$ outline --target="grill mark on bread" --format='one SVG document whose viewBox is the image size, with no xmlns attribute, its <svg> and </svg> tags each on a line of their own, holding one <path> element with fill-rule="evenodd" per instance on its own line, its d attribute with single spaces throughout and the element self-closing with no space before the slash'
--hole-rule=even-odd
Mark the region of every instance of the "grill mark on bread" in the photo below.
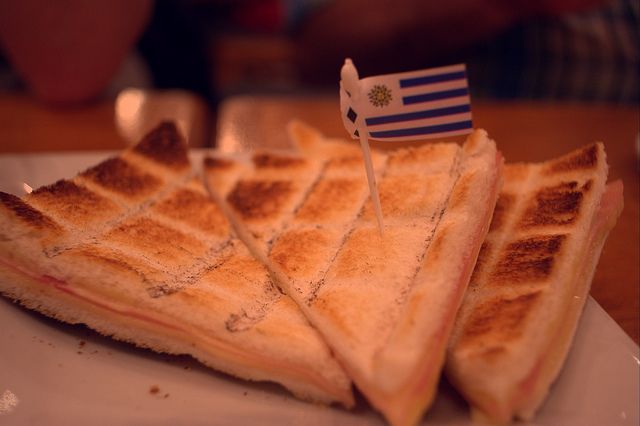
<svg viewBox="0 0 640 426">
<path fill-rule="evenodd" d="M 236 185 L 232 191 L 227 197 L 227 200 L 236 211 L 240 214 L 242 218 L 248 220 L 275 217 L 280 211 L 282 206 L 292 194 L 293 190 L 292 182 L 279 180 L 274 181 L 254 180 L 241 180 Z"/>
<path fill-rule="evenodd" d="M 334 196 L 345 197 L 347 191 L 357 191 L 356 184 L 351 169 L 355 162 L 362 163 L 362 157 L 354 154 L 341 151 L 325 159 L 319 172 L 299 203 L 293 211 L 291 220 L 312 221 L 322 222 L 318 216 L 324 217 L 333 226 L 342 226 L 346 229 L 342 234 L 337 244 L 338 249 L 331 254 L 324 268 L 320 272 L 320 278 L 308 283 L 308 290 L 302 302 L 311 307 L 318 295 L 325 282 L 325 277 L 328 272 L 328 268 L 333 264 L 345 242 L 351 235 L 356 218 L 361 214 L 366 199 L 362 200 L 354 211 L 356 217 L 351 217 L 346 221 L 341 217 L 336 221 L 332 220 L 330 216 L 338 207 L 346 211 L 350 206 L 345 204 L 341 205 L 335 199 L 325 200 Z M 330 169 L 341 169 L 339 174 L 346 177 L 331 177 Z M 279 242 L 269 244 L 270 256 L 272 250 Z M 303 229 L 295 226 L 289 230 L 295 232 Z M 294 290 L 301 292 L 300 287 L 293 285 Z M 322 229 L 320 224 L 316 224 L 317 229 Z"/>
<path fill-rule="evenodd" d="M 448 238 L 449 234 L 448 230 L 450 226 L 444 226 L 438 227 L 437 224 L 434 228 L 434 233 L 431 234 L 427 240 L 425 245 L 428 247 L 428 251 L 424 253 L 421 260 L 423 260 L 427 253 L 428 252 L 431 260 L 436 263 L 440 257 L 441 253 L 441 249 L 444 243 Z M 439 230 L 436 234 L 435 229 Z"/>
<path fill-rule="evenodd" d="M 307 161 L 301 157 L 296 157 L 289 155 L 280 155 L 272 153 L 258 153 L 253 155 L 252 161 L 256 169 L 272 168 L 279 169 L 297 168 L 306 165 Z"/>
<path fill-rule="evenodd" d="M 155 299 L 162 297 L 171 295 L 181 290 L 182 289 L 176 286 L 166 283 L 162 283 L 157 285 L 151 286 L 146 289 L 149 296 Z"/>
<path fill-rule="evenodd" d="M 227 331 L 232 332 L 246 331 L 265 319 L 276 303 L 282 298 L 282 293 L 272 280 L 266 267 L 249 254 L 239 254 L 232 248 L 240 241 L 231 239 L 228 243 L 230 250 L 217 256 L 217 262 L 213 265 L 200 272 L 194 280 L 197 284 L 181 296 L 194 296 L 208 288 L 215 292 L 220 298 L 229 300 L 229 307 L 236 312 L 231 312 L 226 319 L 224 324 Z"/>
<path fill-rule="evenodd" d="M 564 355 L 561 351 L 549 358 L 549 343 L 560 338 L 536 326 L 537 321 L 571 324 L 567 316 L 566 303 L 558 298 L 571 298 L 574 291 L 571 286 L 583 285 L 570 271 L 575 271 L 574 256 L 579 257 L 585 248 L 582 239 L 590 237 L 589 227 L 597 197 L 592 197 L 606 179 L 606 166 L 602 146 L 592 145 L 556 159 L 543 163 L 510 165 L 505 168 L 505 187 L 515 198 L 515 206 L 505 215 L 504 224 L 496 227 L 492 224 L 488 239 L 494 247 L 486 265 L 478 262 L 471 285 L 477 285 L 463 303 L 448 356 L 451 378 L 459 384 L 461 392 L 483 400 L 483 391 L 503 409 L 494 410 L 488 405 L 477 404 L 475 408 L 502 422 L 507 422 L 521 416 L 530 417 L 557 371 L 545 370 L 545 359 L 562 359 Z M 504 389 L 523 389 L 519 377 L 528 377 L 528 388 L 514 399 L 512 391 L 504 393 Z M 521 366 L 511 372 L 500 368 L 504 364 Z M 529 361 L 520 363 L 523 352 Z M 571 332 L 567 333 L 562 338 L 571 340 Z M 571 305 L 581 304 L 578 300 L 572 300 Z"/>
<path fill-rule="evenodd" d="M 350 208 L 348 201 L 352 199 L 354 195 L 362 186 L 361 182 L 352 178 L 328 178 L 317 181 L 300 207 L 295 213 L 295 218 L 304 221 L 316 221 L 323 222 L 331 218 L 331 214 L 346 211 Z"/>
<path fill-rule="evenodd" d="M 300 263 L 304 264 L 306 259 L 305 251 L 309 249 L 313 251 L 314 245 L 322 245 L 324 234 L 314 229 L 297 229 L 287 231 L 278 238 L 278 245 L 270 253 L 270 257 L 281 267 L 283 271 L 289 275 L 294 275 L 301 270 Z"/>
<path fill-rule="evenodd" d="M 342 252 L 346 242 L 350 239 L 357 228 L 354 226 L 344 233 L 340 241 L 337 246 L 338 248 L 333 254 L 327 263 L 328 267 L 323 271 L 319 280 L 311 283 L 309 292 L 305 299 L 306 306 L 312 306 L 316 301 L 320 292 L 325 284 L 326 276 L 331 266 L 335 264 L 338 257 Z"/>
<path fill-rule="evenodd" d="M 225 322 L 225 328 L 227 331 L 232 333 L 244 331 L 251 329 L 257 322 L 264 318 L 264 314 L 260 315 L 253 315 L 248 313 L 243 309 L 238 313 L 231 313 Z"/>
<path fill-rule="evenodd" d="M 458 345 L 463 346 L 470 345 L 482 348 L 490 354 L 496 346 L 500 346 L 521 336 L 523 329 L 532 310 L 539 301 L 541 296 L 541 290 L 511 298 L 497 296 L 487 300 L 477 305 L 469 317 Z"/>
<path fill-rule="evenodd" d="M 105 235 L 105 240 L 133 247 L 150 257 L 162 262 L 170 259 L 177 262 L 203 256 L 206 250 L 203 243 L 176 230 L 165 226 L 151 219 L 144 217 L 137 217 L 123 223 Z"/>
<path fill-rule="evenodd" d="M 253 155 L 253 167 L 246 168 L 241 179 L 237 180 L 224 199 L 235 213 L 244 221 L 232 220 L 233 225 L 244 237 L 265 244 L 267 248 L 271 247 L 279 230 L 294 217 L 297 211 L 307 198 L 311 189 L 316 185 L 324 164 L 324 157 L 315 160 L 290 154 L 265 153 Z M 292 179 L 291 173 L 295 174 L 300 179 Z M 218 190 L 218 196 L 223 195 Z"/>
<path fill-rule="evenodd" d="M 45 214 L 36 209 L 25 202 L 20 198 L 11 194 L 0 192 L 0 202 L 23 222 L 33 227 L 40 229 L 48 229 L 58 231 L 62 228 L 52 219 Z"/>
<path fill-rule="evenodd" d="M 27 196 L 27 201 L 40 205 L 42 210 L 48 210 L 50 215 L 51 214 L 70 222 L 75 225 L 79 221 L 85 224 L 91 222 L 103 220 L 121 212 L 121 209 L 109 200 L 91 191 L 68 180 L 59 180 L 53 184 L 41 187 L 35 190 Z"/>
<path fill-rule="evenodd" d="M 319 280 L 312 282 L 310 286 L 310 290 L 305 299 L 305 304 L 310 307 L 318 298 L 318 294 L 321 289 L 325 284 L 325 276 Z M 329 264 L 329 265 L 333 263 L 333 259 Z"/>
<path fill-rule="evenodd" d="M 513 229 L 517 227 L 517 223 L 525 210 L 525 193 L 530 192 L 531 181 L 535 179 L 535 174 L 531 172 L 531 166 L 521 163 L 505 166 L 505 175 L 510 177 L 505 179 L 505 183 L 509 184 L 508 188 L 502 187 L 494 211 L 487 236 L 481 247 L 468 287 L 475 292 L 483 292 L 485 287 L 491 287 L 492 274 L 505 251 L 511 235 L 515 233 Z M 514 191 L 513 182 L 517 182 L 516 188 L 522 188 L 522 192 Z"/>
<path fill-rule="evenodd" d="M 175 294 L 194 284 L 206 272 L 219 266 L 222 261 L 219 257 L 210 261 L 201 258 L 197 259 L 183 272 L 179 274 L 172 273 L 166 269 L 162 262 L 157 262 L 140 255 L 136 251 L 128 253 L 122 249 L 126 247 L 112 246 L 101 241 L 100 245 L 94 245 L 81 246 L 71 249 L 68 253 L 80 255 L 119 269 L 136 274 L 144 284 L 144 289 L 150 297 L 154 299 Z M 227 243 L 219 252 L 220 252 L 229 244 Z M 159 277 L 152 277 L 155 273 Z"/>
<path fill-rule="evenodd" d="M 435 223 L 430 232 L 425 237 L 423 244 L 423 251 L 419 254 L 417 264 L 407 287 L 398 290 L 398 297 L 394 300 L 397 306 L 405 303 L 409 295 L 426 256 L 430 249 L 435 234 L 454 190 L 455 186 L 461 175 L 460 164 L 461 166 L 461 150 L 457 149 L 453 157 L 448 171 L 449 179 L 453 181 L 448 192 L 441 202 L 440 206 L 436 207 L 429 221 Z M 345 236 L 340 245 L 338 250 L 331 260 L 331 265 L 335 264 L 337 260 L 344 250 L 347 242 L 352 238 L 352 234 L 359 228 L 353 225 L 351 229 Z M 312 294 L 307 299 L 307 304 L 310 306 L 316 301 L 321 288 L 325 281 L 327 270 L 317 285 L 315 285 Z M 407 154 L 404 150 L 400 150 L 391 155 L 400 155 L 396 164 L 402 167 L 405 162 L 414 162 L 409 158 L 404 158 Z M 390 162 L 386 162 L 382 177 L 383 182 L 392 167 Z M 359 217 L 364 217 L 369 206 L 366 200 L 361 207 Z M 387 342 L 381 342 L 381 348 Z"/>
<path fill-rule="evenodd" d="M 179 292 L 195 284 L 207 273 L 219 267 L 228 259 L 229 251 L 233 244 L 231 240 L 227 239 L 220 247 L 210 247 L 208 251 L 204 256 L 195 258 L 187 268 L 183 268 L 183 272 L 175 276 L 175 279 L 170 282 L 165 282 L 147 289 L 151 297 L 159 297 L 168 296 Z"/>
<path fill-rule="evenodd" d="M 542 188 L 537 192 L 527 208 L 520 223 L 520 227 L 524 229 L 542 226 L 555 225 L 560 226 L 569 225 L 575 222 L 578 217 L 584 195 L 591 187 L 593 181 L 590 180 L 581 187 L 578 187 L 577 181 L 562 182 L 555 186 Z"/>
<path fill-rule="evenodd" d="M 92 210 L 94 215 L 102 215 L 93 219 L 102 221 L 104 228 L 93 228 L 88 230 L 84 227 L 75 222 L 70 223 L 70 228 L 82 231 L 81 236 L 77 241 L 67 241 L 63 244 L 47 249 L 45 254 L 50 257 L 56 256 L 68 250 L 97 241 L 102 236 L 108 234 L 110 230 L 116 229 L 120 224 L 124 223 L 130 218 L 143 213 L 155 202 L 155 198 L 147 198 L 125 211 L 123 211 L 109 200 L 101 195 L 93 192 L 87 188 L 77 185 L 73 182 L 67 181 L 81 190 L 84 195 L 66 203 L 76 207 L 75 211 L 80 204 L 87 203 L 91 204 L 85 208 Z M 179 180 L 171 183 L 160 188 L 157 198 L 160 198 L 175 188 L 185 184 L 192 177 L 189 173 Z M 93 196 L 97 199 L 106 201 L 107 205 L 102 205 L 94 200 L 92 200 Z M 53 198 L 59 202 L 62 197 L 58 196 Z M 28 196 L 32 197 L 37 190 Z M 96 185 L 96 189 L 101 188 Z M 115 208 L 115 212 L 110 210 Z"/>
<path fill-rule="evenodd" d="M 417 277 L 420 272 L 425 266 L 425 261 L 433 262 L 435 263 L 440 256 L 441 248 L 444 243 L 449 237 L 450 233 L 446 232 L 448 228 L 440 228 L 440 232 L 437 232 L 438 226 L 434 225 L 432 230 L 425 239 L 423 245 L 426 249 L 417 256 L 418 262 L 410 280 L 410 284 L 398 290 L 398 294 L 394 300 L 397 306 L 401 306 L 405 305 L 408 299 Z M 439 216 L 442 217 L 444 210 L 444 208 Z"/>
<path fill-rule="evenodd" d="M 97 241 L 85 246 L 78 246 L 70 249 L 71 253 L 78 251 L 83 252 L 87 246 L 103 257 L 109 259 L 122 259 L 122 266 L 128 263 L 138 265 L 147 271 L 147 278 L 148 284 L 146 290 L 150 297 L 157 298 L 174 294 L 194 284 L 206 273 L 220 266 L 228 257 L 228 249 L 232 244 L 229 239 L 214 247 L 210 247 L 202 256 L 192 256 L 185 259 L 185 265 L 175 268 L 167 267 L 167 263 L 132 245 L 123 245 L 117 241 L 113 242 L 108 238 L 104 238 L 98 243 Z M 157 279 L 148 276 L 155 271 L 165 276 Z M 158 242 L 158 247 L 162 247 L 163 242 Z M 131 270 L 138 269 L 133 265 Z M 173 243 L 163 243 L 169 246 Z"/>
<path fill-rule="evenodd" d="M 216 203 L 212 201 L 209 197 L 201 193 L 188 189 L 182 188 L 177 190 L 168 197 L 156 204 L 153 208 L 161 214 L 175 220 L 181 221 L 202 231 L 213 234 L 217 236 L 223 236 L 228 234 L 230 229 L 227 221 L 224 215 Z"/>
<path fill-rule="evenodd" d="M 509 217 L 510 212 L 514 207 L 516 200 L 516 196 L 508 193 L 502 192 L 499 197 L 496 204 L 490 226 L 489 232 L 498 232 L 505 224 L 506 219 Z"/>
<path fill-rule="evenodd" d="M 265 287 L 262 297 L 256 301 L 254 305 L 243 308 L 237 313 L 231 313 L 225 322 L 225 329 L 230 332 L 238 332 L 245 331 L 250 329 L 266 318 L 267 315 L 273 308 L 275 304 L 283 295 L 270 280 Z"/>
<path fill-rule="evenodd" d="M 315 181 L 310 187 L 301 203 L 294 211 L 294 218 L 298 217 L 298 213 L 303 209 L 306 209 L 307 204 L 321 208 L 319 199 L 317 202 L 313 200 L 315 197 L 314 193 L 320 186 L 320 191 L 324 191 L 321 187 L 326 181 L 335 179 L 327 177 L 327 172 L 333 168 L 340 168 L 345 166 L 348 168 L 352 160 L 359 157 L 348 155 L 338 155 L 329 158 L 325 161 L 322 168 Z M 315 302 L 320 291 L 325 283 L 325 277 L 328 272 L 328 268 L 334 263 L 339 254 L 341 249 L 355 228 L 351 225 L 342 235 L 337 245 L 338 249 L 332 254 L 328 260 L 325 268 L 320 273 L 320 278 L 309 283 L 309 290 L 303 301 L 307 306 L 311 306 Z M 355 211 L 361 212 L 364 204 L 364 199 Z M 301 217 L 304 219 L 307 213 L 303 212 Z M 353 225 L 354 218 L 350 221 Z M 271 245 L 271 250 L 275 247 Z M 320 195 L 320 199 L 324 198 Z"/>
<path fill-rule="evenodd" d="M 160 274 L 166 274 L 168 279 L 175 281 L 176 277 L 165 271 L 156 270 L 152 265 L 145 264 L 146 272 L 132 264 L 136 262 L 123 253 L 116 249 L 106 249 L 93 246 L 85 246 L 77 248 L 71 252 L 79 255 L 91 261 L 99 262 L 118 269 L 133 273 L 139 277 L 150 297 L 156 298 L 170 293 L 170 283 L 165 280 L 161 281 L 152 278 L 148 275 L 154 271 Z"/>
<path fill-rule="evenodd" d="M 310 199 L 314 197 L 315 192 L 318 188 L 326 179 L 325 177 L 329 160 L 323 162 L 322 166 L 319 171 L 314 180 L 308 187 L 304 195 L 297 206 L 295 206 L 290 219 L 297 217 L 301 209 L 308 203 L 313 203 Z"/>
<path fill-rule="evenodd" d="M 493 246 L 494 245 L 487 240 L 486 239 L 481 246 L 478 257 L 471 276 L 469 284 L 470 289 L 476 288 L 480 286 L 480 279 L 486 275 L 485 272 L 486 269 L 489 265 L 490 255 L 492 251 Z"/>
<path fill-rule="evenodd" d="M 398 295 L 394 300 L 396 307 L 404 305 L 415 283 L 416 278 L 429 251 L 436 231 L 445 211 L 455 187 L 455 186 L 461 175 L 461 150 L 457 149 L 453 157 L 448 171 L 449 179 L 452 183 L 445 197 L 441 200 L 441 204 L 435 208 L 433 213 L 428 220 L 435 223 L 431 230 L 426 236 L 422 245 L 423 249 L 417 258 L 416 266 L 406 287 L 398 289 Z M 323 298 L 318 297 L 326 278 L 328 270 L 324 272 L 322 279 L 312 285 L 312 292 L 307 299 L 307 305 L 310 306 Z M 355 232 L 359 229 L 358 226 L 353 226 L 343 239 L 338 250 L 331 260 L 330 265 L 335 265 L 345 249 L 346 244 L 352 237 Z M 382 174 L 382 182 L 390 172 L 391 167 L 390 163 L 385 163 L 385 168 Z M 365 201 L 361 207 L 359 217 L 362 218 L 370 206 Z M 396 164 L 402 166 L 405 160 L 411 162 L 409 158 L 399 160 Z M 387 342 L 380 342 L 380 348 L 388 343 Z M 440 241 L 446 237 L 444 235 Z"/>
<path fill-rule="evenodd" d="M 83 177 L 103 187 L 126 197 L 130 198 L 148 195 L 158 189 L 163 184 L 160 180 L 153 176 L 140 170 L 119 157 L 115 157 L 104 161 L 78 175 Z"/>
<path fill-rule="evenodd" d="M 563 243 L 566 239 L 566 235 L 547 235 L 543 236 L 534 236 L 512 242 L 506 246 L 495 268 L 491 273 L 489 284 L 496 285 L 541 282 L 546 281 L 553 271 L 555 257 L 561 251 Z"/>
<path fill-rule="evenodd" d="M 550 163 L 543 170 L 543 174 L 547 175 L 577 170 L 593 169 L 597 167 L 599 155 L 598 143 L 594 143 L 560 158 L 557 160 Z"/>
<path fill-rule="evenodd" d="M 383 271 L 386 256 L 398 256 L 397 243 L 389 225 L 386 231 L 381 236 L 377 229 L 370 227 L 371 221 L 364 219 L 360 223 L 354 222 L 350 234 L 342 243 L 335 258 L 332 262 L 332 268 L 337 276 L 343 279 L 355 278 L 369 274 L 374 275 L 377 269 Z M 426 219 L 420 225 L 421 231 L 415 228 L 411 230 L 416 239 L 424 237 L 421 244 L 423 248 L 429 244 L 424 239 L 430 240 L 433 236 L 432 232 L 425 236 Z M 419 264 L 425 253 L 426 247 L 415 259 L 415 270 L 410 274 L 413 278 L 419 269 Z M 368 212 L 371 205 L 365 201 L 360 211 L 360 219 Z M 401 234 L 405 232 L 416 224 L 394 228 Z M 389 169 L 385 169 L 383 174 L 381 184 L 385 181 Z M 394 174 L 391 178 L 394 180 L 399 176 Z M 446 195 L 448 200 L 450 192 Z M 404 290 L 398 289 L 399 293 Z"/>
<path fill-rule="evenodd" d="M 149 159 L 175 170 L 179 170 L 189 168 L 190 164 L 187 153 L 186 144 L 178 132 L 174 122 L 163 122 L 146 136 L 145 138 L 134 147 L 133 151 Z"/>
<path fill-rule="evenodd" d="M 146 290 L 149 296 L 154 299 L 172 295 L 177 293 L 194 284 L 197 280 L 199 276 L 205 273 L 207 268 L 202 269 L 196 272 L 197 273 L 188 272 L 178 276 L 170 282 L 162 282 L 155 285 L 149 286 Z"/>
<path fill-rule="evenodd" d="M 30 193 L 31 197 L 49 196 L 58 197 L 69 197 L 73 198 L 90 197 L 94 194 L 82 187 L 80 187 L 74 183 L 68 180 L 59 180 L 52 184 L 40 187 Z"/>
<path fill-rule="evenodd" d="M 366 227 L 356 227 L 340 248 L 340 253 L 336 260 L 331 267 L 336 270 L 336 275 L 342 279 L 349 279 L 360 278 L 366 276 L 373 276 L 384 269 L 384 263 L 385 255 L 392 256 L 396 253 L 398 247 L 392 247 L 379 233 L 377 229 Z"/>
<path fill-rule="evenodd" d="M 328 228 L 298 228 L 290 229 L 281 234 L 269 253 L 269 258 L 295 283 L 305 279 L 309 279 L 309 287 L 306 292 L 305 298 L 315 290 L 314 281 L 318 281 L 316 273 L 325 269 L 329 265 L 326 254 L 332 254 L 329 250 L 336 246 L 335 242 L 342 239 L 342 233 L 331 232 Z M 295 284 L 293 288 L 301 295 L 305 294 L 304 290 Z"/>
<path fill-rule="evenodd" d="M 358 219 L 363 215 L 367 204 L 366 202 L 367 198 L 364 198 L 361 202 L 357 209 L 358 212 L 355 218 L 344 224 L 347 228 L 337 246 L 338 247 L 330 258 L 327 263 L 328 267 L 321 271 L 321 278 L 311 283 L 309 292 L 304 299 L 304 303 L 310 307 L 318 300 L 318 296 L 326 282 L 326 276 L 329 270 L 343 250 L 345 243 L 349 240 L 356 229 L 355 225 Z M 321 180 L 322 176 L 330 169 L 349 165 L 354 158 L 358 158 L 362 163 L 362 157 L 340 155 L 329 158 L 325 164 L 325 166 L 312 190 Z M 387 165 L 387 158 L 386 158 L 381 166 L 383 169 L 383 176 Z M 312 191 L 307 194 L 307 199 L 312 195 Z M 335 163 L 331 164 L 334 159 Z M 345 159 L 345 162 L 340 161 Z"/>
<path fill-rule="evenodd" d="M 399 295 L 394 302 L 399 305 L 405 305 L 408 298 L 415 283 L 416 279 L 422 268 L 428 255 L 431 255 L 431 251 L 435 236 L 438 231 L 441 221 L 454 192 L 457 184 L 460 180 L 461 174 L 462 150 L 457 148 L 450 167 L 448 171 L 449 179 L 452 183 L 446 196 L 442 201 L 441 205 L 435 209 L 430 219 L 431 222 L 435 222 L 431 230 L 425 239 L 423 245 L 424 249 L 419 255 L 419 260 L 408 286 L 399 290 Z M 439 255 L 439 249 L 448 235 L 445 229 L 437 239 L 436 246 L 434 249 L 435 256 Z M 385 341 L 384 346 L 389 342 Z"/>
</svg>

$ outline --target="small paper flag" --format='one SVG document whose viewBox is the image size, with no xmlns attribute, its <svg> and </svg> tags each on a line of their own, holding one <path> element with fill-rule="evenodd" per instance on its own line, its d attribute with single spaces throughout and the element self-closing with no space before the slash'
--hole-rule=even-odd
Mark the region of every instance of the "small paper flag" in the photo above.
<svg viewBox="0 0 640 426">
<path fill-rule="evenodd" d="M 356 68 L 348 58 L 343 66 L 340 95 L 342 116 L 345 127 L 352 137 L 359 138 L 363 131 L 369 139 L 395 141 L 443 137 L 470 133 L 473 127 L 467 77 L 465 64 L 461 64 L 423 70 L 370 77 L 359 79 Z"/>
</svg>

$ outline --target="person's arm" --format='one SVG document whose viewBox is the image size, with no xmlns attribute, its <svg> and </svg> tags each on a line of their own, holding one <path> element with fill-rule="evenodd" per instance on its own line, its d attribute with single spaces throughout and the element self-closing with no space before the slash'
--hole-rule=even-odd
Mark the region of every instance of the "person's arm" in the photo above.
<svg viewBox="0 0 640 426">
<path fill-rule="evenodd" d="M 98 96 L 108 84 L 126 55 L 139 37 L 149 18 L 152 6 L 152 0 L 114 0 L 102 1 L 80 0 L 2 0 L 0 4 L 0 47 L 14 69 L 38 98 L 49 103 L 68 104 L 86 101 Z"/>
</svg>

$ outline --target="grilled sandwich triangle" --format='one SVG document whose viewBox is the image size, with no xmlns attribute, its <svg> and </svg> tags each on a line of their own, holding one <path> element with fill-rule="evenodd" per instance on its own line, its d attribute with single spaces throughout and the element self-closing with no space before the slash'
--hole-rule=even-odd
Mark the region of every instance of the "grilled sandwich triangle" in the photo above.
<svg viewBox="0 0 640 426">
<path fill-rule="evenodd" d="M 348 407 L 354 405 L 350 381 L 319 334 L 310 325 L 291 299 L 279 292 L 266 268 L 256 260 L 236 237 L 219 207 L 210 199 L 200 179 L 194 178 L 186 147 L 173 124 L 165 122 L 134 147 L 75 176 L 38 189 L 22 198 L 0 192 L 0 292 L 27 307 L 68 323 L 83 323 L 102 334 L 160 352 L 191 355 L 211 367 L 244 379 L 276 381 L 301 398 L 326 403 L 337 402 Z"/>
<path fill-rule="evenodd" d="M 298 153 L 255 153 L 250 164 L 231 166 L 220 159 L 211 158 L 204 164 L 209 187 L 225 205 L 239 234 L 259 259 L 268 265 L 281 289 L 293 299 L 329 344 L 345 369 L 366 397 L 393 425 L 415 424 L 432 401 L 444 359 L 446 343 L 482 242 L 487 232 L 501 183 L 502 158 L 484 131 L 475 131 L 462 147 L 456 144 L 433 144 L 373 154 L 385 224 L 384 233 L 379 233 L 369 200 L 361 153 L 356 146 L 323 138 L 318 132 L 300 123 L 292 123 L 289 130 L 299 149 Z"/>
<path fill-rule="evenodd" d="M 505 167 L 505 183 L 499 198 L 490 231 L 484 243 L 448 349 L 447 372 L 450 379 L 472 405 L 475 417 L 493 423 L 508 423 L 514 418 L 531 419 L 544 400 L 553 381 L 557 377 L 566 357 L 589 291 L 590 285 L 606 236 L 614 225 L 622 209 L 622 183 L 617 181 L 607 185 L 607 167 L 604 145 L 595 143 L 545 163 L 513 164 Z"/>
</svg>

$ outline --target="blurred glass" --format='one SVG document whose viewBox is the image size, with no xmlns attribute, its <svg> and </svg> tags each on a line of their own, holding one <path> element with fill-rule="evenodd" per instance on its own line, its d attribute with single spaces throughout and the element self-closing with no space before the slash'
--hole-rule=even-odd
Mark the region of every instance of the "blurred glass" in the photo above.
<svg viewBox="0 0 640 426">
<path fill-rule="evenodd" d="M 119 93 L 115 102 L 114 116 L 116 128 L 121 137 L 129 144 L 137 143 L 142 137 L 160 122 L 167 120 L 174 121 L 187 142 L 191 147 L 201 147 L 206 144 L 208 129 L 208 110 L 204 101 L 194 94 L 181 90 L 151 91 L 132 88 L 128 88 Z"/>
</svg>

